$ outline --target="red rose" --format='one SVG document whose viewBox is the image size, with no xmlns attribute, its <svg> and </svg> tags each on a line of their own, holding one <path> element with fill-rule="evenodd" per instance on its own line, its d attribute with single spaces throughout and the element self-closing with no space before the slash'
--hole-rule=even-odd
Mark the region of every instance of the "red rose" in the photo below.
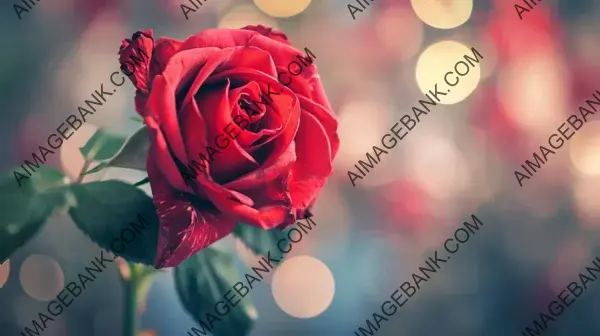
<svg viewBox="0 0 600 336">
<path fill-rule="evenodd" d="M 285 34 L 267 27 L 248 26 L 238 30 L 226 29 L 209 29 L 182 41 L 161 38 L 155 41 L 151 31 L 137 32 L 131 40 L 123 40 L 119 59 L 136 88 L 136 110 L 144 119 L 149 129 L 151 146 L 147 159 L 147 170 L 160 223 L 159 238 L 155 266 L 159 268 L 175 266 L 196 252 L 227 236 L 239 221 L 265 229 L 282 228 L 310 215 L 310 210 L 332 169 L 332 161 L 338 149 L 337 122 L 322 88 L 316 67 L 308 57 L 290 45 Z M 148 54 L 148 58 L 132 69 L 125 64 L 131 55 Z"/>
</svg>

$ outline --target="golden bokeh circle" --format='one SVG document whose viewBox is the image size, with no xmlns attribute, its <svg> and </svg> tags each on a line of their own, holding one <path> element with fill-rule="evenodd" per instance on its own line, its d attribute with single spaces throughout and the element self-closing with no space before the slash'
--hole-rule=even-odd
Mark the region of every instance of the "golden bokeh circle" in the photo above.
<svg viewBox="0 0 600 336">
<path fill-rule="evenodd" d="M 286 18 L 294 16 L 299 14 L 305 10 L 310 4 L 312 0 L 254 0 L 254 4 L 263 12 L 268 15 L 272 17 L 281 18 Z"/>
<path fill-rule="evenodd" d="M 451 29 L 459 26 L 465 23 L 471 16 L 473 9 L 473 0 L 411 0 L 412 7 L 416 15 L 425 23 L 433 27 L 441 29 Z"/>
<path fill-rule="evenodd" d="M 218 24 L 218 28 L 223 29 L 229 28 L 232 29 L 237 29 L 249 25 L 262 25 L 274 28 L 278 28 L 277 23 L 274 19 L 257 10 L 256 7 L 250 4 L 245 4 L 243 5 L 238 5 L 233 7 L 222 16 Z"/>
<path fill-rule="evenodd" d="M 441 104 L 451 105 L 459 102 L 467 98 L 476 88 L 480 82 L 481 72 L 479 64 L 483 62 L 483 58 L 476 56 L 470 48 L 461 43 L 454 41 L 447 40 L 433 44 L 423 51 L 419 57 L 416 67 L 416 81 L 422 93 L 427 94 L 430 90 L 435 92 L 435 86 L 437 83 L 437 91 L 443 93 L 438 95 Z M 479 58 L 479 62 L 465 60 L 465 55 L 474 60 Z M 463 76 L 457 74 L 457 71 L 467 73 Z M 452 86 L 445 82 L 444 76 L 448 81 Z M 445 77 L 448 72 L 452 73 Z"/>
</svg>

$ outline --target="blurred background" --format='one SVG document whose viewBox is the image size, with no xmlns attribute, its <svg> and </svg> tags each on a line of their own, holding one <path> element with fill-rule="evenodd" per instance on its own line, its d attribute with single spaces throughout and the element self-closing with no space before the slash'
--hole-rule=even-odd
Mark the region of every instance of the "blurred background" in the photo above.
<svg viewBox="0 0 600 336">
<path fill-rule="evenodd" d="M 334 164 L 336 168 L 314 210 L 317 226 L 291 253 L 305 256 L 252 291 L 259 318 L 251 335 L 351 335 L 400 286 L 474 212 L 486 225 L 384 325 L 377 335 L 403 336 L 472 335 L 516 335 L 538 315 L 600 252 L 600 119 L 595 115 L 520 188 L 513 173 L 548 137 L 600 87 L 600 2 L 588 0 L 543 0 L 520 20 L 511 0 L 377 0 L 353 19 L 346 5 L 360 6 L 349 0 L 209 0 L 186 20 L 180 7 L 184 0 L 41 0 L 19 20 L 8 1 L 0 12 L 2 47 L 0 67 L 1 111 L 0 171 L 7 172 L 22 163 L 100 84 L 119 68 L 117 53 L 120 42 L 138 30 L 153 29 L 155 35 L 183 39 L 206 28 L 238 28 L 251 24 L 269 25 L 284 31 L 297 49 L 309 48 L 314 54 L 324 86 L 340 122 L 341 147 Z M 0 268 L 0 335 L 18 335 L 60 290 L 98 254 L 99 248 L 80 232 L 66 215 L 54 215 L 42 231 Z M 436 64 L 448 64 L 447 71 L 474 46 L 484 58 L 455 88 L 444 105 L 436 107 L 354 188 L 346 174 L 381 138 L 443 76 Z M 123 312 L 117 266 L 111 266 L 42 333 L 46 336 L 119 335 Z M 98 128 L 129 135 L 139 126 L 133 120 L 133 87 L 128 81 L 46 163 L 75 178 L 84 163 L 78 150 Z M 195 324 L 178 302 L 169 269 L 154 279 L 141 321 L 145 336 L 183 335 Z M 551 322 L 546 335 L 600 335 L 599 285 L 594 282 L 556 322 Z M 241 244 L 228 237 L 222 244 L 240 253 L 239 270 L 245 274 L 256 258 Z M 110 169 L 85 179 L 118 179 L 134 183 L 145 175 L 126 170 Z M 315 279 L 310 285 L 301 277 Z"/>
</svg>

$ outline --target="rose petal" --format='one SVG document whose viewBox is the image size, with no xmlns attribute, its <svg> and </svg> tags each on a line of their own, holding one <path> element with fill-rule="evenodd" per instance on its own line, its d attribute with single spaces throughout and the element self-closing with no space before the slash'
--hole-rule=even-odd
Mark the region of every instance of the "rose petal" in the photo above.
<svg viewBox="0 0 600 336">
<path fill-rule="evenodd" d="M 291 214 L 288 207 L 279 205 L 271 205 L 263 207 L 259 209 L 239 203 L 229 199 L 224 199 L 217 202 L 212 201 L 223 214 L 237 222 L 240 222 L 252 225 L 267 230 L 278 226 L 283 222 L 288 222 Z"/>
<path fill-rule="evenodd" d="M 247 46 L 254 46 L 269 53 L 277 66 L 286 66 L 292 61 L 297 60 L 295 56 L 304 55 L 295 48 L 290 45 L 279 42 L 269 37 L 264 36 L 253 30 L 231 29 L 207 29 L 199 33 L 186 39 L 180 47 L 180 51 L 199 48 L 214 47 L 223 49 L 232 47 Z M 312 70 L 304 70 L 306 77 L 310 77 L 314 74 Z"/>
<path fill-rule="evenodd" d="M 292 62 L 297 62 L 301 63 L 297 57 L 307 57 L 304 53 L 290 45 L 273 42 L 273 40 L 267 37 L 259 35 L 250 40 L 247 45 L 256 47 L 259 49 L 267 51 L 271 56 L 275 64 L 279 67 L 283 67 L 287 70 L 288 65 Z M 305 66 L 302 63 L 302 72 L 297 76 L 293 76 L 294 81 L 299 76 L 306 78 L 310 78 L 314 75 L 318 74 L 317 68 L 314 64 Z M 292 69 L 296 69 L 295 65 Z"/>
<path fill-rule="evenodd" d="M 207 61 L 210 57 L 219 53 L 219 49 L 207 48 L 201 51 L 195 52 L 181 52 L 172 57 L 168 63 L 162 75 L 156 76 L 153 83 L 154 87 L 145 103 L 146 114 L 153 116 L 161 126 L 172 150 L 178 159 L 184 164 L 188 164 L 188 160 L 183 143 L 180 127 L 177 118 L 177 113 L 178 105 L 176 99 L 178 92 L 186 81 L 191 80 Z"/>
<path fill-rule="evenodd" d="M 258 32 L 260 34 L 270 38 L 274 40 L 285 44 L 290 45 L 290 43 L 285 33 L 282 32 L 271 27 L 260 25 L 248 25 L 240 29 L 244 30 L 249 30 Z"/>
<path fill-rule="evenodd" d="M 147 30 L 145 31 L 138 31 L 132 36 L 132 40 L 123 40 L 119 53 L 119 60 L 123 73 L 126 74 L 136 88 L 144 93 L 148 93 L 151 80 L 149 70 L 154 47 L 153 30 Z"/>
<path fill-rule="evenodd" d="M 199 110 L 195 101 L 193 101 L 180 112 L 180 119 L 183 126 L 183 136 L 189 160 L 190 160 L 185 166 L 189 170 L 197 173 L 196 179 L 202 178 L 212 180 L 211 176 L 213 171 L 213 165 L 205 147 L 209 145 L 208 141 L 209 133 L 207 130 L 206 122 Z M 196 195 L 201 198 L 208 199 L 207 195 L 202 188 Z M 206 172 L 206 175 L 202 174 L 199 170 L 201 169 Z M 202 158 L 200 154 L 205 155 Z M 205 158 L 210 161 L 204 161 Z M 192 163 L 193 160 L 198 163 Z"/>
<path fill-rule="evenodd" d="M 271 222 L 276 226 L 284 222 L 295 222 L 295 212 L 292 208 L 292 201 L 289 188 L 291 176 L 290 173 L 293 166 L 296 161 L 295 147 L 293 142 L 288 148 L 277 160 L 273 165 L 258 168 L 258 169 L 224 185 L 224 187 L 230 190 L 236 190 L 246 195 L 254 201 L 253 208 L 257 209 L 262 216 L 269 216 L 278 219 Z M 264 228 L 264 226 L 257 225 L 254 221 L 245 221 L 245 223 Z M 269 224 L 268 228 L 274 227 Z"/>
<path fill-rule="evenodd" d="M 258 210 L 253 207 L 255 205 L 254 201 L 244 194 L 232 190 L 228 190 L 212 182 L 199 179 L 192 181 L 193 192 L 199 192 L 200 188 L 204 188 L 204 190 L 208 195 L 211 202 L 226 218 L 231 219 L 236 222 L 242 222 L 266 229 L 276 227 L 290 215 L 286 207 L 269 207 L 265 209 Z"/>
<path fill-rule="evenodd" d="M 230 90 L 229 95 L 229 103 L 232 108 L 232 117 L 239 116 L 244 118 L 252 123 L 254 123 L 263 117 L 267 109 L 265 105 L 260 99 L 261 89 L 259 83 L 252 81 Z M 247 109 L 245 109 L 239 104 L 243 100 L 247 101 L 251 106 L 251 114 L 248 113 Z M 229 74 L 226 78 L 230 78 Z"/>
<path fill-rule="evenodd" d="M 152 117 L 156 121 L 168 142 L 171 150 L 178 160 L 185 164 L 189 162 L 185 149 L 177 116 L 177 112 L 175 88 L 164 75 L 160 75 L 155 78 L 153 85 L 153 89 L 146 103 L 147 114 Z"/>
<path fill-rule="evenodd" d="M 209 140 L 208 145 L 221 152 L 214 155 L 212 175 L 215 181 L 224 181 L 236 178 L 243 172 L 249 171 L 254 169 L 259 166 L 255 159 L 240 146 L 234 138 L 242 132 L 232 120 L 228 93 L 229 91 L 229 82 L 225 87 L 213 90 L 208 95 L 204 92 L 200 93 L 197 99 L 200 111 L 216 111 L 213 113 L 205 113 L 203 117 L 208 125 L 211 125 L 211 130 L 208 131 Z M 216 140 L 218 135 L 221 140 L 225 138 L 229 140 L 229 145 L 224 148 L 223 143 Z M 222 146 L 218 146 L 219 142 Z"/>
<path fill-rule="evenodd" d="M 237 222 L 242 222 L 266 229 L 275 227 L 283 221 L 287 222 L 292 214 L 289 207 L 284 204 L 280 205 L 270 203 L 263 208 L 257 209 L 255 201 L 243 193 L 233 190 L 227 189 L 222 186 L 215 183 L 215 182 L 203 179 L 196 179 L 191 181 L 191 188 L 195 194 L 199 194 L 201 190 L 206 193 L 210 201 L 224 216 Z"/>
<path fill-rule="evenodd" d="M 280 84 L 285 84 L 289 89 L 298 95 L 302 95 L 307 97 L 311 97 L 312 92 L 308 78 L 304 78 L 301 74 L 298 76 L 293 76 L 287 72 L 287 68 L 283 67 L 278 67 L 278 71 L 281 75 L 277 80 L 281 80 Z"/>
<path fill-rule="evenodd" d="M 215 73 L 218 73 L 222 71 L 232 70 L 243 68 L 249 68 L 266 74 L 273 77 L 277 76 L 276 68 L 270 53 L 255 47 L 250 47 L 242 46 L 231 48 L 233 53 L 226 59 L 224 59 L 222 64 L 216 69 Z"/>
<path fill-rule="evenodd" d="M 248 30 L 230 29 L 206 29 L 190 37 L 184 41 L 180 48 L 180 51 L 194 49 L 210 47 L 214 47 L 222 49 L 232 47 L 248 45 L 248 42 L 255 36 L 261 36 L 256 32 Z M 281 44 L 273 41 L 271 42 L 275 45 Z"/>
<path fill-rule="evenodd" d="M 276 113 L 282 121 L 281 131 L 276 136 L 269 144 L 269 156 L 263 164 L 265 166 L 269 166 L 274 163 L 275 160 L 286 151 L 292 143 L 296 135 L 299 126 L 301 109 L 300 110 L 300 105 L 295 95 L 289 95 L 276 96 L 272 96 L 273 102 L 273 113 Z"/>
<path fill-rule="evenodd" d="M 322 83 L 318 74 L 309 77 L 309 85 L 311 92 L 310 98 L 315 104 L 319 104 L 325 107 L 325 109 L 329 111 L 333 111 L 333 110 L 323 88 Z"/>
<path fill-rule="evenodd" d="M 183 42 L 172 38 L 162 37 L 155 41 L 155 46 L 153 52 L 152 65 L 151 63 L 150 74 L 151 78 L 153 78 L 157 75 L 162 73 L 166 67 L 169 61 L 178 51 Z"/>
<path fill-rule="evenodd" d="M 287 175 L 287 171 L 291 171 L 296 160 L 295 145 L 293 141 L 290 146 L 286 150 L 275 162 L 268 166 L 264 165 L 253 171 L 244 175 L 233 181 L 227 183 L 222 186 L 230 190 L 236 190 L 245 194 L 252 193 L 257 189 L 260 189 L 258 191 L 266 185 L 277 179 L 281 175 Z M 281 190 L 287 190 L 287 187 L 282 187 Z"/>
<path fill-rule="evenodd" d="M 185 107 L 181 109 L 179 119 L 183 129 L 183 137 L 187 155 L 190 159 L 198 159 L 199 157 L 198 153 L 202 153 L 206 154 L 206 147 L 209 143 L 210 135 L 207 124 L 198 107 L 196 101 L 193 101 Z"/>
<path fill-rule="evenodd" d="M 161 73 L 170 59 L 177 51 L 182 42 L 171 38 L 160 38 L 156 41 L 149 42 L 153 39 L 153 30 L 148 30 L 135 33 L 132 40 L 123 40 L 121 48 L 119 52 L 121 64 L 128 62 L 131 66 L 132 60 L 136 65 L 133 74 L 128 76 L 136 88 L 135 105 L 136 110 L 141 116 L 145 116 L 145 107 L 149 92 L 152 87 L 152 82 L 155 76 Z M 142 64 L 139 60 L 143 60 Z M 139 55 L 143 52 L 144 55 Z M 124 65 L 129 68 L 130 66 Z"/>
<path fill-rule="evenodd" d="M 171 188 L 156 165 L 154 156 L 149 154 L 147 168 L 153 195 L 153 201 L 156 208 L 160 226 L 155 265 L 156 269 L 176 266 L 183 261 L 198 251 L 210 245 L 231 233 L 235 226 L 236 222 L 222 215 L 212 206 L 208 202 L 192 204 L 187 197 Z"/>
<path fill-rule="evenodd" d="M 314 116 L 323 127 L 325 130 L 330 144 L 331 158 L 335 157 L 339 148 L 340 139 L 337 132 L 338 122 L 336 117 L 331 110 L 328 109 L 312 100 L 302 96 L 298 96 L 303 111 L 304 111 Z"/>
<path fill-rule="evenodd" d="M 253 110 L 254 114 L 250 114 L 245 111 L 237 104 L 243 96 L 247 96 L 251 100 L 260 101 L 261 88 L 256 82 L 251 82 L 247 84 L 230 91 L 229 105 L 235 106 L 232 116 L 232 120 L 241 120 L 237 127 L 244 129 L 236 139 L 238 143 L 250 153 L 257 147 L 251 145 L 263 137 L 262 144 L 266 144 L 281 132 L 282 124 L 281 118 L 274 113 L 266 113 L 267 108 L 254 102 Z M 259 131 L 253 131 L 247 128 L 253 123 L 257 123 L 260 120 Z"/>
<path fill-rule="evenodd" d="M 141 93 L 142 92 L 138 90 L 136 93 L 134 100 L 134 107 L 136 111 L 140 116 L 144 117 L 147 115 L 147 111 L 146 104 L 149 96 L 145 94 Z"/>
<path fill-rule="evenodd" d="M 281 133 L 269 145 L 269 156 L 271 161 L 262 163 L 267 166 L 272 164 L 274 160 L 286 150 L 294 138 L 300 121 L 300 108 L 298 100 L 294 94 L 287 87 L 282 87 L 281 95 L 271 95 L 273 112 L 278 114 L 284 124 Z M 274 78 L 266 76 L 262 73 L 248 69 L 237 69 L 224 71 L 211 77 L 211 81 L 215 81 L 232 76 L 242 78 L 247 81 L 251 81 L 255 80 L 266 85 L 270 84 L 275 85 L 276 81 Z M 254 157 L 258 160 L 261 159 Z"/>
<path fill-rule="evenodd" d="M 156 121 L 151 117 L 145 117 L 145 123 L 147 124 L 150 136 L 150 143 L 149 156 L 152 155 L 162 174 L 169 182 L 172 187 L 181 191 L 190 191 L 189 187 L 186 186 L 178 167 L 174 160 L 168 145 L 162 132 Z"/>
<path fill-rule="evenodd" d="M 220 50 L 212 54 L 211 56 L 195 75 L 195 77 L 192 84 L 189 88 L 185 97 L 183 101 L 182 106 L 184 106 L 190 102 L 198 92 L 209 76 L 214 73 L 217 68 L 224 63 L 224 61 L 230 57 L 235 51 L 235 49 L 231 48 L 232 49 Z M 184 53 L 193 55 L 195 52 L 186 52 Z M 195 72 L 188 72 L 189 74 L 193 74 Z"/>
<path fill-rule="evenodd" d="M 332 159 L 328 136 L 324 128 L 319 122 L 316 117 L 303 111 L 301 115 L 300 126 L 295 139 L 297 160 L 292 170 L 292 177 L 290 185 L 290 190 L 294 207 L 301 208 L 312 202 L 316 197 L 319 190 L 324 186 L 326 178 L 332 173 Z"/>
</svg>

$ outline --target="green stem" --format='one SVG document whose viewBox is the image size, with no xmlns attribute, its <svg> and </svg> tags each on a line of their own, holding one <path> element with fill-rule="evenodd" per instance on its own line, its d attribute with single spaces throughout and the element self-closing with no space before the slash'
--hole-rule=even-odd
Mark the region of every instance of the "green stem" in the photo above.
<svg viewBox="0 0 600 336">
<path fill-rule="evenodd" d="M 78 184 L 82 182 L 85 175 L 84 174 L 89 168 L 90 164 L 91 166 L 92 161 L 86 159 L 82 168 L 75 182 L 77 184 Z"/>
<path fill-rule="evenodd" d="M 124 262 L 120 268 L 120 272 L 124 290 L 124 315 L 122 336 L 136 336 L 138 331 L 139 324 L 138 317 L 146 303 L 146 297 L 149 290 L 152 279 L 158 272 L 155 270 L 140 264 Z"/>
<path fill-rule="evenodd" d="M 122 336 L 137 336 L 137 318 L 138 289 L 139 279 L 137 278 L 137 274 L 135 274 L 135 268 L 130 265 L 131 273 L 131 277 L 128 279 L 123 279 L 124 289 L 124 318 L 123 323 Z"/>
</svg>

